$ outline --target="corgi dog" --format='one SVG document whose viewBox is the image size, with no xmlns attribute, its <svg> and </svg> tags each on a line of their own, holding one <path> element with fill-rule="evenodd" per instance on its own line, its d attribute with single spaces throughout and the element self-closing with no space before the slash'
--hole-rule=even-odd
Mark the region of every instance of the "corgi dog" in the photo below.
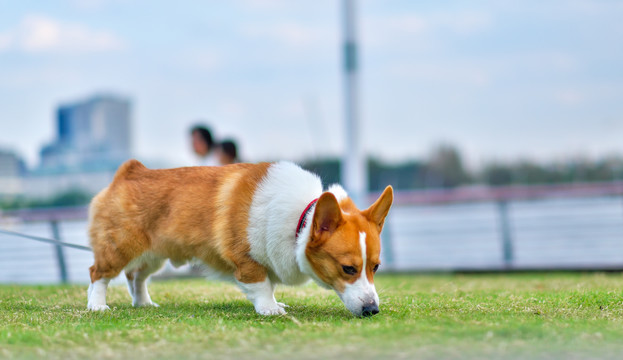
<svg viewBox="0 0 623 360">
<path fill-rule="evenodd" d="M 284 315 L 287 305 L 275 301 L 274 292 L 276 284 L 297 285 L 312 279 L 321 286 L 335 291 L 350 312 L 357 316 L 370 316 L 379 312 L 379 300 L 373 280 L 380 263 L 381 240 L 380 235 L 384 222 L 393 201 L 393 189 L 390 185 L 368 209 L 359 211 L 340 185 L 333 185 L 324 192 L 319 177 L 289 162 L 226 165 L 221 167 L 191 167 L 155 170 L 149 169 L 136 160 L 129 160 L 120 166 L 110 185 L 93 198 L 89 210 L 89 235 L 94 254 L 94 265 L 90 267 L 91 283 L 88 290 L 88 310 L 99 311 L 109 309 L 105 301 L 108 282 L 124 270 L 133 306 L 159 306 L 151 300 L 145 281 L 169 259 L 173 265 L 181 265 L 195 258 L 224 277 L 235 282 L 253 304 L 256 312 L 263 315 Z"/>
</svg>

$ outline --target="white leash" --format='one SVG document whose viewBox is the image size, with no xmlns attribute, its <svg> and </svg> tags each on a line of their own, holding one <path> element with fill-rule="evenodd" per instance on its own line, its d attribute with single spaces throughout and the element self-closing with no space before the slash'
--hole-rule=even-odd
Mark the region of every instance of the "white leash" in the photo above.
<svg viewBox="0 0 623 360">
<path fill-rule="evenodd" d="M 12 235 L 32 240 L 53 244 L 87 251 L 92 251 L 92 248 L 85 246 L 76 244 L 68 243 L 53 239 L 24 234 L 17 232 L 1 229 L 0 230 L 0 234 Z"/>
</svg>

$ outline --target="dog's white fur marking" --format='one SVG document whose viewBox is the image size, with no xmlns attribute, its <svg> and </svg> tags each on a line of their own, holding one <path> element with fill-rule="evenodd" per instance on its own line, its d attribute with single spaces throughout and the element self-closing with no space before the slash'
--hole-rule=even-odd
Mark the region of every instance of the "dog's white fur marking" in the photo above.
<svg viewBox="0 0 623 360">
<path fill-rule="evenodd" d="M 111 279 L 102 278 L 89 285 L 88 291 L 88 300 L 87 309 L 94 311 L 102 311 L 110 309 L 106 304 L 106 293 L 108 285 Z"/>
<path fill-rule="evenodd" d="M 295 234 L 297 224 L 302 212 L 312 200 L 319 197 L 322 193 L 322 183 L 318 177 L 289 162 L 280 162 L 270 166 L 266 176 L 259 185 L 254 195 L 249 215 L 248 233 L 251 250 L 251 256 L 259 263 L 270 269 L 269 276 L 272 282 L 293 285 L 304 283 L 309 279 L 310 272 L 300 267 L 300 258 L 299 253 L 304 251 L 308 240 L 313 210 L 309 213 L 307 223 L 297 240 Z"/>
<path fill-rule="evenodd" d="M 247 299 L 252 302 L 257 313 L 263 315 L 283 315 L 287 313 L 284 308 L 288 306 L 275 300 L 274 293 L 275 285 L 271 283 L 270 279 L 266 278 L 263 282 L 253 283 L 248 284 L 236 281 L 241 290 L 246 294 Z"/>
<path fill-rule="evenodd" d="M 363 263 L 360 276 L 353 284 L 347 284 L 343 293 L 340 293 L 336 291 L 348 309 L 355 315 L 360 316 L 363 312 L 363 307 L 367 305 L 379 305 L 379 299 L 374 284 L 369 282 L 366 275 L 367 256 L 366 249 L 366 232 L 360 232 L 360 244 Z"/>
<path fill-rule="evenodd" d="M 337 184 L 330 185 L 327 191 L 333 194 L 336 198 L 338 202 L 338 203 L 347 198 L 348 196 L 346 192 L 341 185 Z"/>
<path fill-rule="evenodd" d="M 361 256 L 363 263 L 361 276 L 365 276 L 366 263 L 367 257 L 366 232 L 361 232 L 359 234 L 360 236 L 359 240 L 362 256 Z"/>
</svg>

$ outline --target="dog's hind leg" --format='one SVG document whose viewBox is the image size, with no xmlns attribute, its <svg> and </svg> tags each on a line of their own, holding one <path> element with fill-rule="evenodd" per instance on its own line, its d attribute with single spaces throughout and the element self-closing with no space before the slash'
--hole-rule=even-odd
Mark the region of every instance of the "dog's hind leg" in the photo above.
<svg viewBox="0 0 623 360">
<path fill-rule="evenodd" d="M 127 281 L 128 291 L 131 297 L 132 296 L 134 299 L 134 282 L 135 274 L 136 270 L 130 270 L 126 269 L 125 274 Z"/>
<path fill-rule="evenodd" d="M 159 306 L 151 300 L 147 287 L 147 281 L 150 275 L 159 270 L 165 262 L 165 259 L 147 255 L 144 257 L 137 268 L 126 270 L 126 276 L 128 283 L 128 289 L 133 299 L 132 305 L 136 307 L 143 306 Z"/>
</svg>

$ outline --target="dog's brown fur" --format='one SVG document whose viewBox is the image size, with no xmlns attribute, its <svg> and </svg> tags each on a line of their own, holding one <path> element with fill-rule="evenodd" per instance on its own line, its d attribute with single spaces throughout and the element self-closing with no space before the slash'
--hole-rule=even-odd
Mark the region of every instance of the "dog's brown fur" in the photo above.
<svg viewBox="0 0 623 360">
<path fill-rule="evenodd" d="M 247 240 L 248 215 L 256 186 L 265 175 L 270 164 L 236 164 L 223 167 L 195 167 L 160 170 L 149 170 L 136 160 L 130 160 L 122 165 L 115 176 L 113 182 L 93 199 L 90 209 L 90 237 L 95 256 L 94 264 L 90 269 L 91 283 L 103 278 L 114 278 L 134 259 L 148 251 L 176 262 L 184 262 L 193 258 L 198 258 L 213 268 L 224 273 L 233 273 L 237 280 L 246 283 L 260 282 L 266 278 L 267 270 L 249 256 L 250 246 Z M 125 276 L 132 280 L 133 274 L 131 269 Z"/>
</svg>

